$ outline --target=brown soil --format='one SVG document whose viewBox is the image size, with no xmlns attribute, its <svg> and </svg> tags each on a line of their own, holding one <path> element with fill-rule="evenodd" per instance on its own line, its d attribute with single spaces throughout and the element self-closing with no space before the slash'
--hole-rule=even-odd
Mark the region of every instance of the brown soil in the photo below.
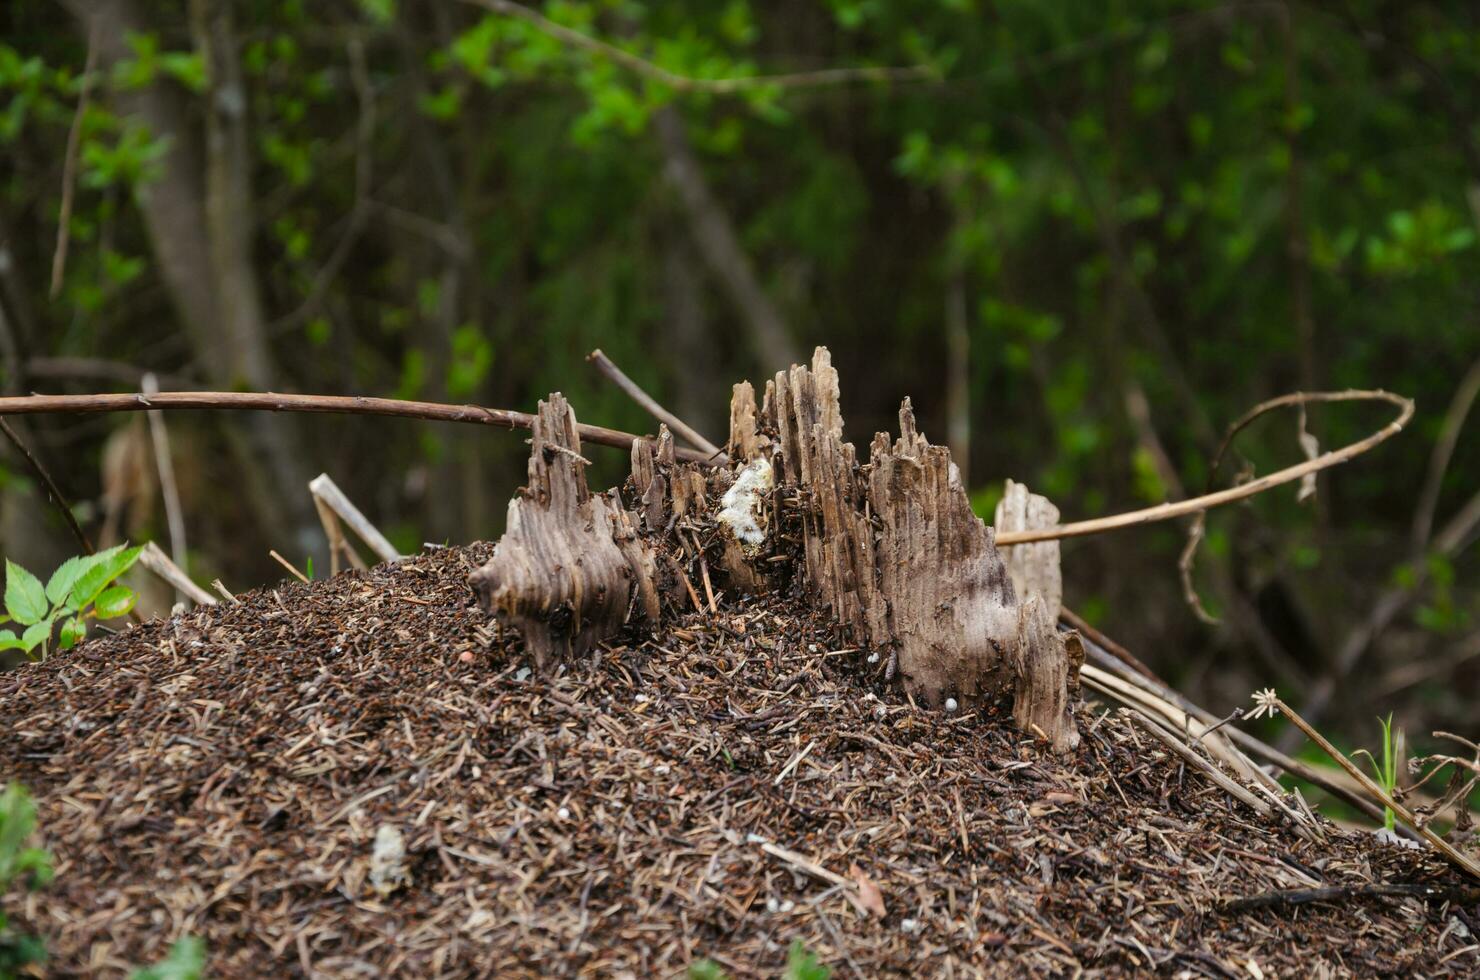
<svg viewBox="0 0 1480 980">
<path fill-rule="evenodd" d="M 862 653 L 839 651 L 831 630 L 788 603 L 738 604 L 566 667 L 555 680 L 530 677 L 519 647 L 487 633 L 465 579 L 490 549 L 451 549 L 308 586 L 292 584 L 87 643 L 44 664 L 0 675 L 0 772 L 34 789 L 58 881 L 35 896 L 7 896 L 22 923 L 48 937 L 53 975 L 112 975 L 159 956 L 183 932 L 207 938 L 212 976 L 675 976 L 706 955 L 737 976 L 777 976 L 797 938 L 840 976 L 1146 975 L 1207 976 L 1476 975 L 1480 908 L 1384 897 L 1229 913 L 1220 901 L 1286 888 L 1385 881 L 1463 884 L 1432 858 L 1328 826 L 1324 845 L 1257 817 L 1115 714 L 1081 708 L 1082 747 L 1059 759 L 997 719 L 923 711 L 876 686 Z M 368 880 L 374 839 L 384 824 L 404 832 L 409 882 L 382 897 Z M 856 864 L 888 905 L 882 920 L 856 906 L 836 880 Z M 814 862 L 809 873 L 760 839 Z"/>
</svg>

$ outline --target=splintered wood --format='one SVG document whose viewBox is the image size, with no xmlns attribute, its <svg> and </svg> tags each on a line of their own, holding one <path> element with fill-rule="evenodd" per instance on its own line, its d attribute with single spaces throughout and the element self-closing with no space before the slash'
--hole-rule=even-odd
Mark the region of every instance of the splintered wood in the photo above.
<svg viewBox="0 0 1480 980">
<path fill-rule="evenodd" d="M 826 348 L 817 349 L 810 369 L 797 366 L 770 381 L 755 422 L 732 406 L 731 454 L 764 451 L 755 433 L 774 433 L 773 455 L 781 494 L 792 493 L 805 503 L 797 509 L 804 546 L 804 582 L 809 598 L 851 629 L 857 641 L 897 657 L 898 676 L 906 691 L 935 707 L 952 700 L 966 708 L 1012 699 L 1014 720 L 1026 730 L 1039 732 L 1061 751 L 1074 747 L 1079 739 L 1068 707 L 1082 653 L 1076 657 L 1054 624 L 1057 613 L 1041 595 L 1019 600 L 989 528 L 972 511 L 947 447 L 930 444 L 917 429 L 909 399 L 900 407 L 900 436 L 875 435 L 867 465 L 859 465 L 853 445 L 843 439 L 837 376 Z M 737 391 L 737 400 L 754 404 L 753 394 Z"/>
<path fill-rule="evenodd" d="M 554 655 L 580 654 L 624 626 L 634 609 L 657 625 L 664 596 L 694 591 L 672 556 L 685 554 L 696 528 L 705 531 L 712 561 L 697 552 L 708 592 L 710 572 L 731 595 L 759 595 L 797 585 L 813 606 L 826 612 L 857 644 L 886 656 L 905 692 L 930 705 L 972 709 L 1011 703 L 1014 722 L 1063 751 L 1079 742 L 1070 709 L 1083 653 L 1076 634 L 1060 634 L 1054 625 L 1060 600 L 1056 545 L 1018 549 L 1012 573 L 994 545 L 994 531 L 974 515 L 947 448 L 932 444 L 918 431 L 908 398 L 901 408 L 899 437 L 876 434 L 865 464 L 843 436 L 837 377 L 826 348 L 817 348 L 811 368 L 796 366 L 768 381 L 760 407 L 749 383 L 734 386 L 728 451 L 733 469 L 703 470 L 698 464 L 678 462 L 666 427 L 656 442 L 635 442 L 626 504 L 617 491 L 593 497 L 586 486 L 574 415 L 558 393 L 540 405 L 530 464 L 530 486 L 510 506 L 508 530 L 490 561 L 471 578 L 484 608 L 520 631 L 542 670 Z M 1008 496 L 1014 528 L 1052 523 L 1057 514 L 1048 502 L 1015 485 Z"/>
</svg>

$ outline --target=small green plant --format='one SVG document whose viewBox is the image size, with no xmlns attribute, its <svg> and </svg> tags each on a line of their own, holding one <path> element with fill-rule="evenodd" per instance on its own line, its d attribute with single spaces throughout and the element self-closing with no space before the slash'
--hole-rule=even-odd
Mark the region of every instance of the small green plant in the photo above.
<svg viewBox="0 0 1480 980">
<path fill-rule="evenodd" d="M 199 980 L 204 974 L 206 955 L 204 942 L 200 937 L 187 935 L 174 942 L 166 958 L 153 966 L 136 969 L 130 975 L 129 980 Z"/>
<path fill-rule="evenodd" d="M 788 961 L 780 980 L 830 980 L 831 972 L 830 968 L 820 963 L 815 955 L 809 951 L 802 940 L 798 939 L 792 942 L 788 952 Z M 729 976 L 721 966 L 712 960 L 706 958 L 692 962 L 686 970 L 686 980 L 729 980 Z"/>
<path fill-rule="evenodd" d="M 315 577 L 313 559 L 311 555 L 306 557 L 305 562 L 305 575 L 311 582 Z"/>
<path fill-rule="evenodd" d="M 728 974 L 714 961 L 706 958 L 695 961 L 688 966 L 686 973 L 687 980 L 728 980 Z"/>
<path fill-rule="evenodd" d="M 24 629 L 18 634 L 10 630 L 0 630 L 0 650 L 19 649 L 31 660 L 42 659 L 50 652 L 54 625 L 61 622 L 56 646 L 66 650 L 85 637 L 87 618 L 109 619 L 127 614 L 134 607 L 137 597 L 133 590 L 113 582 L 135 563 L 143 548 L 120 545 L 92 555 L 72 557 L 58 567 L 44 586 L 37 577 L 19 565 L 7 560 L 4 599 L 5 613 L 0 615 L 0 624 L 13 621 Z"/>
<path fill-rule="evenodd" d="M 1382 731 L 1382 761 L 1380 765 L 1372 754 L 1364 749 L 1357 749 L 1352 756 L 1365 755 L 1368 759 L 1378 783 L 1389 797 L 1393 797 L 1397 782 L 1397 755 L 1396 742 L 1403 737 L 1400 729 L 1395 740 L 1392 724 L 1392 716 L 1390 712 L 1386 719 L 1378 718 Z M 1385 809 L 1384 826 L 1387 831 L 1391 832 L 1395 830 L 1396 816 L 1391 809 Z"/>
<path fill-rule="evenodd" d="M 808 950 L 803 942 L 798 939 L 791 944 L 786 968 L 782 980 L 829 980 L 831 973 L 830 968 L 820 963 L 815 955 Z"/>
<path fill-rule="evenodd" d="M 52 861 L 48 853 L 38 848 L 24 846 L 35 828 L 36 810 L 28 791 L 18 783 L 9 783 L 0 797 L 0 894 L 6 893 L 14 882 L 23 879 L 27 887 L 33 890 L 43 887 L 53 878 Z M 45 943 L 39 937 L 13 932 L 9 927 L 5 913 L 0 909 L 0 979 L 15 976 L 22 967 L 45 960 Z"/>
</svg>

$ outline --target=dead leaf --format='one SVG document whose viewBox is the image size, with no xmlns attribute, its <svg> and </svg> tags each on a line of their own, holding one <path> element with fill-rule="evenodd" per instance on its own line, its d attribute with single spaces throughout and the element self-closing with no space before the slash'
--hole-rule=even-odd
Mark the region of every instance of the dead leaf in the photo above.
<svg viewBox="0 0 1480 980">
<path fill-rule="evenodd" d="M 881 890 L 856 863 L 852 863 L 849 870 L 850 876 L 859 888 L 859 903 L 869 912 L 878 918 L 883 918 L 886 914 L 886 908 Z"/>
<path fill-rule="evenodd" d="M 1306 412 L 1303 404 L 1299 412 L 1297 434 L 1298 440 L 1307 460 L 1316 459 L 1319 455 L 1320 449 L 1318 440 L 1306 430 Z M 1316 472 L 1306 474 L 1302 477 L 1297 495 L 1297 502 L 1302 503 L 1315 496 L 1316 490 Z"/>
</svg>

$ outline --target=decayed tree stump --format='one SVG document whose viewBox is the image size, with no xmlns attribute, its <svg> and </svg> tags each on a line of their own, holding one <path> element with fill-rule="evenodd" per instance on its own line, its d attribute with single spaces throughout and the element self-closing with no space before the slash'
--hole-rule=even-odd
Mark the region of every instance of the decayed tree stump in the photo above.
<svg viewBox="0 0 1480 980">
<path fill-rule="evenodd" d="M 1065 751 L 1078 743 L 1070 707 L 1083 654 L 1076 635 L 1059 633 L 1055 625 L 1060 599 L 1056 545 L 1019 549 L 1006 564 L 994 545 L 994 531 L 974 515 L 947 448 L 931 444 L 918 432 L 909 400 L 900 407 L 900 436 L 875 435 L 866 465 L 843 438 L 837 378 L 826 349 L 818 347 L 811 368 L 795 366 L 767 383 L 762 406 L 748 383 L 733 389 L 728 471 L 675 461 L 670 433 L 634 444 L 627 505 L 617 491 L 593 497 L 586 487 L 572 412 L 559 394 L 540 405 L 530 464 L 530 486 L 510 504 L 508 530 L 490 561 L 471 578 L 484 608 L 520 630 L 541 669 L 556 655 L 580 654 L 637 615 L 656 625 L 664 603 L 692 591 L 672 557 L 699 548 L 695 527 L 707 528 L 719 551 L 709 565 L 730 595 L 761 594 L 796 583 L 814 606 L 827 611 L 858 644 L 889 655 L 889 676 L 926 705 L 975 708 L 1011 702 L 1014 721 Z M 1055 522 L 1058 514 L 1047 501 L 1012 483 L 998 518 L 1021 528 Z"/>
<path fill-rule="evenodd" d="M 586 481 L 574 413 L 562 395 L 556 393 L 540 403 L 533 431 L 527 487 L 509 503 L 506 531 L 490 560 L 469 579 L 484 611 L 519 629 L 540 670 L 544 670 L 552 657 L 585 653 L 596 640 L 616 632 L 636 611 L 656 626 L 659 616 L 653 549 L 637 537 L 632 517 L 612 496 L 591 494 Z"/>
<path fill-rule="evenodd" d="M 909 399 L 901 406 L 899 438 L 876 434 L 866 466 L 858 463 L 853 445 L 843 440 L 837 376 L 825 347 L 817 349 L 811 369 L 799 366 L 776 375 L 752 421 L 753 394 L 736 388 L 730 447 L 733 460 L 772 453 L 779 494 L 795 493 L 803 543 L 804 583 L 809 597 L 850 629 L 857 642 L 890 653 L 904 688 L 933 707 L 951 700 L 971 708 L 1011 698 L 1015 720 L 1026 730 L 1037 730 L 1062 751 L 1078 743 L 1069 707 L 1079 668 L 1066 640 L 1055 628 L 1058 597 L 1036 596 L 1020 601 L 990 529 L 974 514 L 946 447 L 931 444 L 918 432 Z M 774 445 L 766 446 L 757 433 L 774 433 Z"/>
</svg>

